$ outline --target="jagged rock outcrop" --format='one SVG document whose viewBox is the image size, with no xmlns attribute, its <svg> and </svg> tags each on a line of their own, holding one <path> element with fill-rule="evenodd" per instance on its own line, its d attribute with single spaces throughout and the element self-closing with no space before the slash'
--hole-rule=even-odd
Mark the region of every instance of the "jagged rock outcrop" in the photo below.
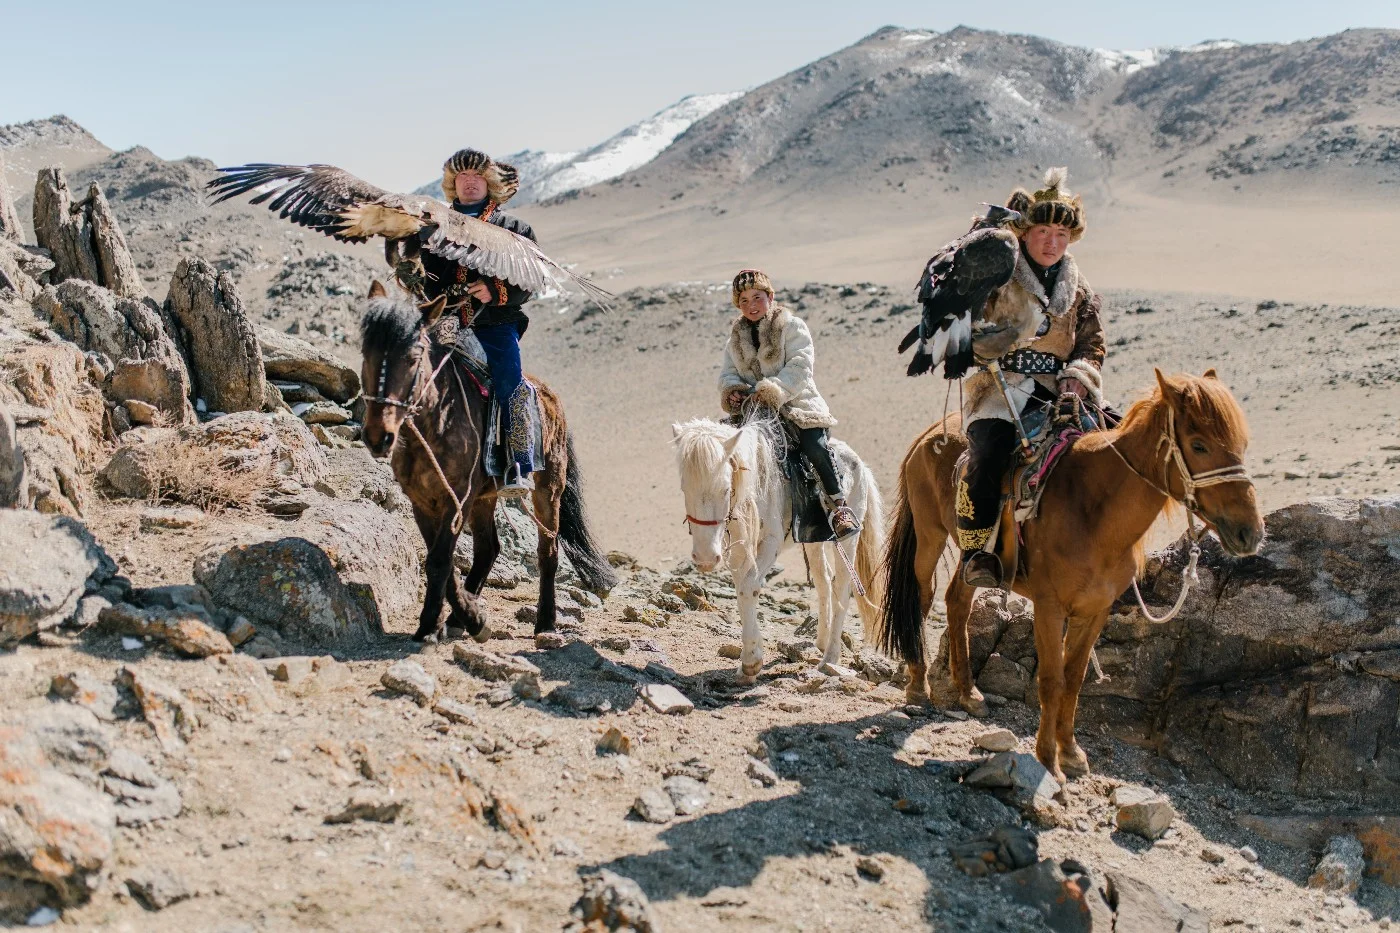
<svg viewBox="0 0 1400 933">
<path fill-rule="evenodd" d="M 1289 506 L 1266 516 L 1267 538 L 1258 556 L 1241 559 L 1226 556 L 1213 539 L 1205 541 L 1197 584 L 1176 620 L 1155 626 L 1134 610 L 1110 618 L 1097 649 L 1106 680 L 1087 680 L 1080 700 L 1081 722 L 1096 729 L 1099 724 L 1131 742 L 1153 745 L 1199 780 L 1225 780 L 1245 789 L 1332 798 L 1387 808 L 1400 804 L 1400 594 L 1400 496 L 1363 499 L 1320 499 Z M 1035 703 L 1035 653 L 1028 604 L 1018 600 L 1002 611 L 999 597 L 984 594 L 975 607 L 972 623 L 972 661 L 982 690 Z M 1159 610 L 1174 601 L 1187 551 L 1181 544 L 1152 558 L 1142 587 L 1145 598 Z"/>
<path fill-rule="evenodd" d="M 134 399 L 146 403 L 170 416 L 177 424 L 195 420 L 190 398 L 190 381 L 182 355 L 167 330 L 159 306 L 149 298 L 138 300 L 121 296 L 90 282 L 70 278 L 55 287 L 46 287 L 34 303 L 37 311 L 46 317 L 56 332 L 84 349 L 103 354 L 115 363 L 104 387 L 109 398 L 119 403 Z"/>
<path fill-rule="evenodd" d="M 259 341 L 233 279 L 200 258 L 182 260 L 176 268 L 165 304 L 165 313 L 179 331 L 177 338 L 184 350 L 195 397 L 204 401 L 210 411 L 233 412 L 262 410 L 268 399 Z"/>
<path fill-rule="evenodd" d="M 79 601 L 86 593 L 95 591 L 116 574 L 116 565 L 80 522 L 67 517 L 45 515 L 25 509 L 0 509 L 0 540 L 4 541 L 5 557 L 0 563 L 0 646 L 8 646 L 39 631 L 54 627 L 68 620 L 76 611 Z"/>
<path fill-rule="evenodd" d="M 0 292 L 12 291 L 25 303 L 31 302 L 42 292 L 38 277 L 53 269 L 54 264 L 50 259 L 0 236 Z"/>
<path fill-rule="evenodd" d="M 23 448 L 19 444 L 15 422 L 6 405 L 0 400 L 0 508 L 17 508 L 23 503 L 27 495 L 26 466 Z"/>
<path fill-rule="evenodd" d="M 91 183 L 84 201 L 74 204 L 61 168 L 52 167 L 40 170 L 36 179 L 33 210 L 34 233 L 37 243 L 50 251 L 56 264 L 51 276 L 55 283 L 74 278 L 86 280 L 107 288 L 119 296 L 133 298 L 146 298 L 146 292 L 123 235 L 99 186 Z"/>
<path fill-rule="evenodd" d="M 0 402 L 6 405 L 16 425 L 16 439 L 27 463 L 28 491 L 21 504 L 44 512 L 80 516 L 88 491 L 87 475 L 104 439 L 105 402 L 90 375 L 88 362 L 81 351 L 71 344 L 23 341 L 0 344 Z"/>
<path fill-rule="evenodd" d="M 5 162 L 3 150 L 0 150 L 0 240 L 5 240 L 20 244 L 24 238 L 17 210 L 5 179 Z"/>
<path fill-rule="evenodd" d="M 259 335 L 262 357 L 267 379 L 310 385 L 327 398 L 343 404 L 360 393 L 360 381 L 358 373 L 332 355 L 296 337 L 268 328 L 260 328 Z"/>
</svg>

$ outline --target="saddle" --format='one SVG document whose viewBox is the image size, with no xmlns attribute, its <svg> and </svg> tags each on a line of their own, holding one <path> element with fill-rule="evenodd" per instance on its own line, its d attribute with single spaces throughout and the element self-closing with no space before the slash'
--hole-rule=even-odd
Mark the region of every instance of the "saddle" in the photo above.
<svg viewBox="0 0 1400 933">
<path fill-rule="evenodd" d="M 1120 420 L 1116 413 L 1106 408 L 1101 414 L 1086 410 L 1077 395 L 1062 395 L 1054 408 L 1034 408 L 1022 416 L 1022 424 L 1030 440 L 1031 446 L 1029 453 L 1019 457 L 1002 482 L 1002 502 L 997 523 L 986 547 L 1001 559 L 1004 581 L 1008 583 L 1019 573 L 1028 573 L 1028 568 L 1020 559 L 1021 525 L 1037 517 L 1043 492 L 1054 469 L 1076 440 L 1084 434 L 1114 426 Z M 965 450 L 954 465 L 954 486 L 961 482 L 968 466 L 970 451 Z"/>
<path fill-rule="evenodd" d="M 452 354 L 458 373 L 466 378 L 465 387 L 474 387 L 487 402 L 487 416 L 488 434 L 487 441 L 481 445 L 483 469 L 490 476 L 503 476 L 513 460 L 501 430 L 502 416 L 499 403 L 492 389 L 492 380 L 484 349 L 473 331 L 468 327 L 458 327 L 456 331 Z M 530 435 L 533 439 L 532 448 L 536 453 L 543 450 L 543 424 L 536 384 L 527 376 L 524 382 L 529 389 L 527 408 Z"/>
<path fill-rule="evenodd" d="M 799 544 L 828 542 L 835 540 L 823 498 L 823 490 L 814 469 L 801 450 L 795 429 L 790 423 L 784 422 L 784 429 L 788 442 L 781 466 L 790 488 L 791 511 L 789 533 L 792 541 Z M 844 486 L 848 479 L 839 461 L 837 465 L 838 476 Z"/>
</svg>

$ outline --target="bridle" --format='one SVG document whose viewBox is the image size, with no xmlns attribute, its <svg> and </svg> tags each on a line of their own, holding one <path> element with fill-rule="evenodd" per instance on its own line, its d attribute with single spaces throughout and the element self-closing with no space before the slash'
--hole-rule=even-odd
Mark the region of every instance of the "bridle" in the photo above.
<svg viewBox="0 0 1400 933">
<path fill-rule="evenodd" d="M 733 463 L 731 458 L 731 462 L 733 473 L 727 493 L 726 514 L 723 519 L 713 520 L 698 519 L 692 516 L 687 512 L 681 524 L 689 525 L 692 535 L 694 526 L 705 527 L 711 527 L 724 526 L 724 549 L 727 554 L 736 544 L 732 537 L 732 524 L 735 520 L 735 494 L 734 489 L 738 474 L 749 469 L 737 463 Z"/>
<path fill-rule="evenodd" d="M 1158 617 L 1152 615 L 1142 598 L 1135 574 L 1132 584 L 1141 612 L 1148 621 L 1159 624 L 1172 620 L 1181 610 L 1192 584 L 1198 580 L 1197 566 L 1201 551 L 1200 542 L 1210 522 L 1202 513 L 1195 495 L 1197 489 L 1233 482 L 1253 483 L 1243 462 L 1212 470 L 1193 473 L 1188 468 L 1174 429 L 1175 411 L 1168 402 L 1166 424 L 1156 446 L 1158 451 L 1167 448 L 1162 455 L 1164 484 L 1170 487 L 1170 470 L 1174 465 L 1184 488 L 1180 499 L 1135 468 L 1111 441 L 1107 445 L 1133 474 L 1156 491 L 1171 499 L 1182 503 L 1188 512 L 1187 536 L 1190 542 L 1189 561 L 1182 571 L 1182 585 L 1175 604 L 1165 615 Z M 1198 518 L 1203 523 L 1200 528 L 1195 525 Z"/>
</svg>

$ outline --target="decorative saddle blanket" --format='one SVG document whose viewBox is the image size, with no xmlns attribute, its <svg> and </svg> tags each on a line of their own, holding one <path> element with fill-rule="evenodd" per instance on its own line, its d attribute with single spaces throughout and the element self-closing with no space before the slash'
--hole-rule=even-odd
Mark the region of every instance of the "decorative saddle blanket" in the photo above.
<svg viewBox="0 0 1400 933">
<path fill-rule="evenodd" d="M 800 448 L 798 439 L 789 426 L 785 423 L 789 443 L 782 466 L 790 488 L 791 514 L 789 533 L 795 543 L 820 543 L 834 540 L 819 478 Z M 843 487 L 847 484 L 847 477 L 839 461 L 836 468 Z"/>
<path fill-rule="evenodd" d="M 501 428 L 502 418 L 501 406 L 492 390 L 492 380 L 484 349 L 474 333 L 468 328 L 459 328 L 456 333 L 453 357 L 459 373 L 464 379 L 464 388 L 469 392 L 475 389 L 487 402 L 488 442 L 482 444 L 483 469 L 490 476 L 502 476 L 512 462 L 514 450 Z M 537 461 L 543 448 L 543 427 L 537 388 L 527 377 L 525 384 L 529 392 L 524 409 L 527 418 L 531 453 L 535 461 L 532 465 L 536 470 L 542 465 Z"/>
</svg>

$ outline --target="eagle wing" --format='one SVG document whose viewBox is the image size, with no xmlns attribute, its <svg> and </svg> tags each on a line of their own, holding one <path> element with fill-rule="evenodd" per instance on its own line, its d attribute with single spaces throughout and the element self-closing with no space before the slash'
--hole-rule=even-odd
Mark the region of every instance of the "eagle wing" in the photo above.
<svg viewBox="0 0 1400 933">
<path fill-rule="evenodd" d="M 1012 277 L 1019 247 L 1014 232 L 1001 228 L 976 229 L 944 246 L 926 265 L 918 284 L 917 299 L 924 308 L 920 323 L 906 335 L 899 348 L 901 354 L 917 341 L 920 345 L 906 372 L 912 376 L 928 372 L 940 362 L 944 363 L 944 378 L 961 378 L 972 365 L 972 328 L 993 291 L 1005 285 Z"/>
<path fill-rule="evenodd" d="M 370 184 L 335 166 L 317 164 L 302 166 L 259 163 L 219 169 L 221 174 L 206 186 L 215 194 L 214 204 L 255 191 L 251 204 L 262 204 L 293 223 L 319 231 L 340 241 L 360 243 L 377 236 L 395 240 L 416 236 L 427 225 L 437 226 L 428 243 L 429 250 L 489 276 L 500 278 L 534 293 L 543 290 L 550 282 L 563 286 L 572 281 L 605 310 L 611 294 L 553 261 L 530 240 L 504 228 L 460 213 L 431 197 L 392 193 Z"/>
</svg>

